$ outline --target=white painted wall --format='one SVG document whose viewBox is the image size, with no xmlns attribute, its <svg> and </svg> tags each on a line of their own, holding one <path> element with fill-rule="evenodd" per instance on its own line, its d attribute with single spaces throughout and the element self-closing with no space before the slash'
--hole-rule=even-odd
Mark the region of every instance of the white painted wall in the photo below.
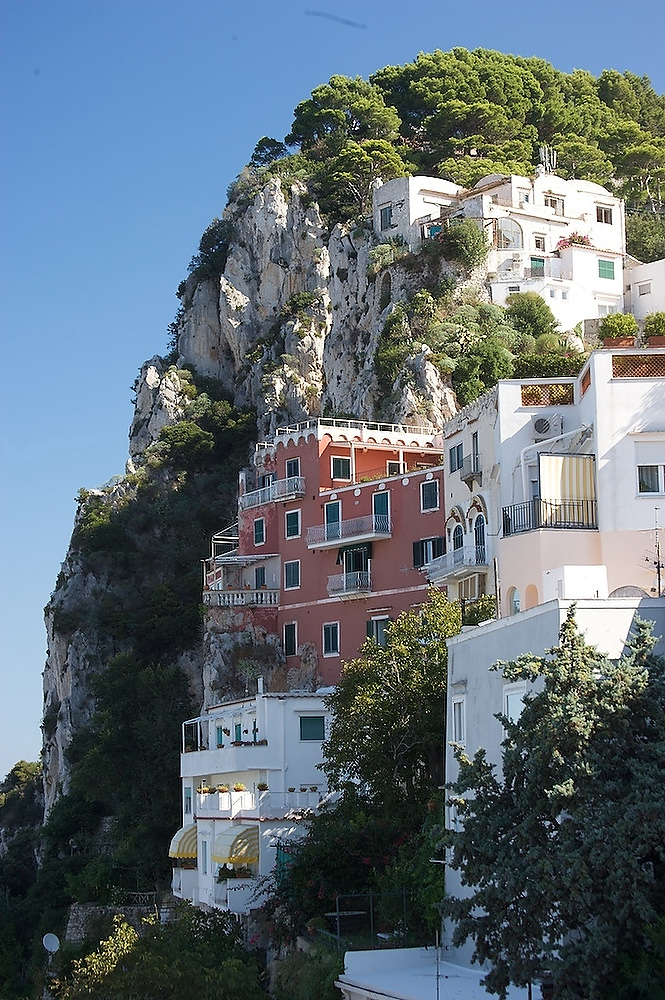
<svg viewBox="0 0 665 1000">
<path fill-rule="evenodd" d="M 625 304 L 626 311 L 630 311 L 638 320 L 643 320 L 649 313 L 665 311 L 665 258 L 651 263 L 639 264 L 627 267 L 625 274 Z"/>
</svg>

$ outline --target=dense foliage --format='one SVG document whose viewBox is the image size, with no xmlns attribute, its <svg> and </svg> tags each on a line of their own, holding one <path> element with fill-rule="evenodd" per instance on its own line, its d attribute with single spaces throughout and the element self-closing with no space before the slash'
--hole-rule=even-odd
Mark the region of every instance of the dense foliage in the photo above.
<svg viewBox="0 0 665 1000">
<path fill-rule="evenodd" d="M 519 720 L 499 717 L 506 731 L 500 774 L 480 749 L 472 760 L 458 747 L 459 775 L 451 790 L 463 826 L 453 835 L 454 861 L 471 893 L 464 899 L 447 898 L 445 908 L 456 922 L 456 943 L 472 937 L 477 958 L 491 965 L 486 984 L 503 997 L 510 982 L 525 985 L 546 969 L 553 969 L 558 997 L 597 1000 L 630 996 L 636 1000 L 653 996 L 651 988 L 665 981 L 665 794 L 662 779 L 665 766 L 665 660 L 654 655 L 651 625 L 638 620 L 629 653 L 614 663 L 587 646 L 575 626 L 573 609 L 562 627 L 559 645 L 542 658 L 527 654 L 501 668 L 507 681 L 540 681 L 539 693 L 527 695 Z"/>
</svg>

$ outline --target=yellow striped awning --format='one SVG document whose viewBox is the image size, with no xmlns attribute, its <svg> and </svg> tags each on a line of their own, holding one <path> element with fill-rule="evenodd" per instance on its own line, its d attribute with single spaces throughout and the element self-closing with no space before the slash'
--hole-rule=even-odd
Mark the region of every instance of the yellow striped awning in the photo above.
<svg viewBox="0 0 665 1000">
<path fill-rule="evenodd" d="M 169 857 L 176 858 L 197 858 L 197 828 L 196 824 L 192 824 L 179 829 L 172 839 L 169 850 Z"/>
<path fill-rule="evenodd" d="M 540 454 L 539 459 L 540 497 L 546 501 L 577 500 L 595 500 L 595 457 L 591 455 L 558 455 Z"/>
<path fill-rule="evenodd" d="M 214 842 L 212 860 L 217 863 L 224 864 L 249 864 L 257 862 L 259 857 L 259 825 L 245 826 L 238 824 L 233 824 L 227 829 L 217 835 Z"/>
</svg>

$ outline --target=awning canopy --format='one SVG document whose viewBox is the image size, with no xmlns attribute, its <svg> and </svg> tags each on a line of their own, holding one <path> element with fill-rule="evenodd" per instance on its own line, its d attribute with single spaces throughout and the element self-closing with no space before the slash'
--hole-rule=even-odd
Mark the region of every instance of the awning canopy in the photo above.
<svg viewBox="0 0 665 1000">
<path fill-rule="evenodd" d="M 176 858 L 197 858 L 197 828 L 196 824 L 192 824 L 179 829 L 172 839 L 169 851 L 169 857 Z"/>
<path fill-rule="evenodd" d="M 222 864 L 241 864 L 245 865 L 257 862 L 259 857 L 259 830 L 258 825 L 248 826 L 234 824 L 216 836 L 213 848 L 212 861 Z"/>
</svg>

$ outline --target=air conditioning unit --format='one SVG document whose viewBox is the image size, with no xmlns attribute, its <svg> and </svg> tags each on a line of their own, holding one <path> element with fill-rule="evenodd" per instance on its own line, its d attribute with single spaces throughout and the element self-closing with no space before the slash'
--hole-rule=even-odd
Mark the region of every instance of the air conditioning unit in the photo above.
<svg viewBox="0 0 665 1000">
<path fill-rule="evenodd" d="M 563 433 L 563 415 L 555 413 L 547 416 L 534 416 L 532 419 L 532 429 L 535 442 L 558 436 Z"/>
</svg>

